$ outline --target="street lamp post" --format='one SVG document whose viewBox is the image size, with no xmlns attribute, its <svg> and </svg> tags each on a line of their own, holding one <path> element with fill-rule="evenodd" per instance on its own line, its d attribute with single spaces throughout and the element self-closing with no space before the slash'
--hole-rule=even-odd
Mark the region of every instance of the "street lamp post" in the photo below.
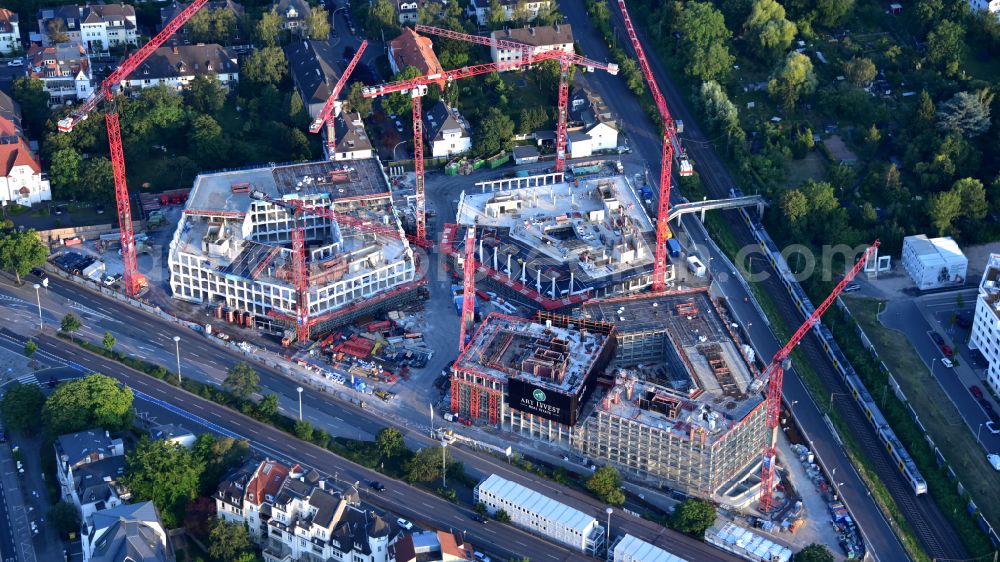
<svg viewBox="0 0 1000 562">
<path fill-rule="evenodd" d="M 985 423 L 980 423 L 978 428 L 977 431 L 977 441 L 980 441 L 980 436 L 981 430 L 984 424 Z"/>
<path fill-rule="evenodd" d="M 178 383 L 180 384 L 182 383 L 181 368 L 179 350 L 179 343 L 181 339 L 180 337 L 175 335 L 172 340 L 175 342 L 176 354 L 177 369 Z"/>
<path fill-rule="evenodd" d="M 36 292 L 36 297 L 38 309 L 40 331 L 44 330 L 44 326 L 42 312 L 42 308 L 40 302 L 40 285 L 36 283 L 32 285 Z"/>
<path fill-rule="evenodd" d="M 396 160 L 395 152 L 398 147 L 399 146 L 408 142 L 408 140 L 404 140 L 396 144 L 393 148 L 393 159 Z"/>
<path fill-rule="evenodd" d="M 433 439 L 434 433 L 434 413 L 433 404 L 429 404 L 430 420 L 431 436 Z"/>
<path fill-rule="evenodd" d="M 446 451 L 447 443 L 443 440 L 441 441 L 442 459 L 442 488 L 446 488 Z"/>
<path fill-rule="evenodd" d="M 299 421 L 303 421 L 302 404 L 302 394 L 304 390 L 303 387 L 300 386 L 296 388 L 298 394 L 299 416 Z"/>
<path fill-rule="evenodd" d="M 610 549 L 611 545 L 610 546 L 611 525 L 611 516 L 613 512 L 613 508 L 609 507 L 606 508 L 607 520 L 606 547 L 608 549 Z"/>
</svg>

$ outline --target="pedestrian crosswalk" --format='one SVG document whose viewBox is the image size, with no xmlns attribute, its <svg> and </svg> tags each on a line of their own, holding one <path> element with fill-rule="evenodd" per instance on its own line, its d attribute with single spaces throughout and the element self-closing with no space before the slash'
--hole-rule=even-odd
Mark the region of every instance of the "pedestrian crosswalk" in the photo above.
<svg viewBox="0 0 1000 562">
<path fill-rule="evenodd" d="M 35 374 L 32 373 L 15 379 L 18 384 L 25 385 L 30 385 L 41 386 L 40 382 L 37 378 Z"/>
</svg>

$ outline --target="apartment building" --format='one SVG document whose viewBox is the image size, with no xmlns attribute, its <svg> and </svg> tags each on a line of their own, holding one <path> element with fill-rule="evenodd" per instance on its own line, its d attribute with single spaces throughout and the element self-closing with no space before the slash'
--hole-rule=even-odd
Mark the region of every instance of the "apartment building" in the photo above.
<svg viewBox="0 0 1000 562">
<path fill-rule="evenodd" d="M 476 18 L 477 22 L 480 26 L 485 26 L 488 22 L 490 18 L 492 0 L 470 0 L 468 11 L 469 15 Z M 527 21 L 534 21 L 542 10 L 550 10 L 552 7 L 552 2 L 548 0 L 537 1 L 533 0 L 529 0 L 523 5 L 526 11 L 524 15 Z M 499 0 L 499 4 L 504 13 L 504 21 L 512 21 L 517 17 L 516 10 L 518 7 L 519 0 Z"/>
<path fill-rule="evenodd" d="M 38 15 L 38 27 L 42 37 L 42 45 L 46 47 L 60 43 L 70 43 L 83 46 L 88 52 L 105 52 L 111 47 L 122 45 L 138 45 L 137 22 L 135 10 L 132 5 L 120 3 L 118 4 L 89 4 L 84 6 L 70 5 L 40 9 Z"/>
<path fill-rule="evenodd" d="M 293 82 L 307 108 L 311 119 L 315 119 L 322 110 L 340 77 L 340 73 L 336 69 L 336 56 L 328 41 L 298 41 L 285 46 L 284 50 Z M 341 101 L 334 101 L 334 116 L 339 115 L 341 108 Z"/>
<path fill-rule="evenodd" d="M 444 101 L 439 101 L 424 113 L 424 130 L 427 142 L 431 149 L 431 156 L 435 158 L 444 157 L 469 151 L 472 147 L 472 131 L 467 121 L 462 117 L 457 108 L 448 106 Z"/>
<path fill-rule="evenodd" d="M 574 42 L 571 25 L 567 24 L 556 24 L 549 26 L 541 26 L 499 30 L 491 33 L 491 38 L 495 40 L 512 41 L 530 46 L 533 56 L 544 52 L 557 50 L 569 53 L 574 53 Z M 491 55 L 493 62 L 505 62 L 520 58 L 522 53 L 520 49 L 511 49 L 498 47 L 494 44 L 491 48 Z"/>
<path fill-rule="evenodd" d="M 26 55 L 28 76 L 41 80 L 45 91 L 50 94 L 50 105 L 62 105 L 68 102 L 86 99 L 93 91 L 93 77 L 90 59 L 84 47 L 73 43 L 61 43 L 55 45 L 45 46 L 33 44 Z"/>
<path fill-rule="evenodd" d="M 95 512 L 84 520 L 81 531 L 82 562 L 173 562 L 175 558 L 157 509 L 150 500 L 140 503 L 123 505 Z"/>
<path fill-rule="evenodd" d="M 218 79 L 221 85 L 228 89 L 235 85 L 239 79 L 239 68 L 237 54 L 218 44 L 197 44 L 195 45 L 176 45 L 158 48 L 126 80 L 126 87 L 132 92 L 162 84 L 172 89 L 181 90 L 190 84 L 194 77 L 212 75 Z"/>
<path fill-rule="evenodd" d="M 7 55 L 13 54 L 23 50 L 20 38 L 19 23 L 19 16 L 8 9 L 0 8 L 0 54 Z"/>
<path fill-rule="evenodd" d="M 968 344 L 970 349 L 977 350 L 985 357 L 988 363 L 986 382 L 994 391 L 1000 393 L 1000 254 L 992 254 L 989 258 L 980 283 L 972 329 Z"/>
<path fill-rule="evenodd" d="M 60 436 L 53 445 L 57 464 L 57 479 L 59 483 L 62 499 L 71 502 L 80 508 L 84 520 L 98 510 L 116 507 L 129 499 L 129 495 L 120 484 L 119 481 L 124 472 L 124 447 L 122 439 L 112 439 L 106 431 L 99 429 L 92 429 Z"/>
</svg>

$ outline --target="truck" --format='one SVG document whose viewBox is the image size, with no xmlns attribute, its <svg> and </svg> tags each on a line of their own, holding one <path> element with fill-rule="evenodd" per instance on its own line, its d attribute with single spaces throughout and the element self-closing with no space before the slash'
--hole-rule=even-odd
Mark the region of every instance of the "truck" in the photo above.
<svg viewBox="0 0 1000 562">
<path fill-rule="evenodd" d="M 681 247 L 678 241 L 673 238 L 669 238 L 666 242 L 669 253 L 671 257 L 676 258 L 680 257 L 681 251 Z"/>
<path fill-rule="evenodd" d="M 698 277 L 704 277 L 706 273 L 706 267 L 697 256 L 689 256 L 687 259 L 687 266 L 689 270 L 693 274 Z"/>
</svg>

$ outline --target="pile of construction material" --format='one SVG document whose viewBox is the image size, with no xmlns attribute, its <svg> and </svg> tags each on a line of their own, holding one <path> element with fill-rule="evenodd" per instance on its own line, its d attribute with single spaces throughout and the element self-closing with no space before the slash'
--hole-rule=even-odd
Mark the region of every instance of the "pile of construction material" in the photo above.
<svg viewBox="0 0 1000 562">
<path fill-rule="evenodd" d="M 833 526 L 838 531 L 838 542 L 849 559 L 863 559 L 865 551 L 864 544 L 860 536 L 860 532 L 848 511 L 820 467 L 815 462 L 814 454 L 803 444 L 791 444 L 791 448 L 805 468 L 807 475 L 812 481 L 817 491 L 821 493 L 827 502 Z"/>
<path fill-rule="evenodd" d="M 327 336 L 318 346 L 324 352 L 329 354 L 329 362 L 335 370 L 350 375 L 352 380 L 366 379 L 389 384 L 395 383 L 400 377 L 407 380 L 410 369 L 417 369 L 425 367 L 433 352 L 424 342 L 421 332 L 410 331 L 399 326 L 391 319 L 373 320 L 364 323 L 345 327 Z"/>
</svg>

